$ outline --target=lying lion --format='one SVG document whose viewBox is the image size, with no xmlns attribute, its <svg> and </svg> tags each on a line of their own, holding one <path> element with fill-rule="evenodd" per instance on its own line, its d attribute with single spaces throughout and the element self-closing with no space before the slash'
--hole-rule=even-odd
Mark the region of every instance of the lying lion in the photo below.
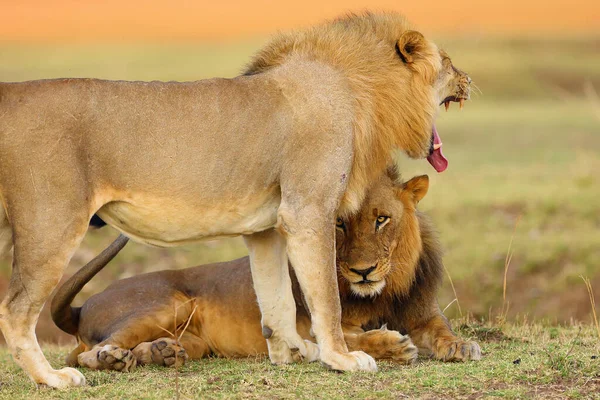
<svg viewBox="0 0 600 400">
<path fill-rule="evenodd" d="M 248 257 L 228 262 L 174 271 L 163 271 L 141 275 L 115 282 L 104 291 L 91 297 L 80 309 L 69 305 L 81 289 L 120 249 L 127 241 L 119 238 L 116 244 L 73 276 L 59 289 L 52 303 L 52 316 L 59 328 L 76 336 L 80 345 L 66 358 L 69 365 L 100 369 L 128 371 L 138 364 L 180 365 L 188 358 L 197 359 L 211 355 L 230 357 L 244 357 L 267 353 L 267 347 L 253 288 Z M 444 361 L 479 360 L 481 352 L 477 343 L 464 341 L 455 336 L 437 304 L 436 294 L 443 272 L 440 246 L 430 223 L 424 215 L 416 211 L 416 205 L 429 189 L 427 176 L 416 177 L 405 183 L 398 182 L 395 171 L 391 170 L 374 184 L 357 216 L 337 220 L 338 277 L 342 307 L 342 323 L 346 344 L 351 351 L 361 350 L 378 359 L 386 358 L 409 364 L 416 358 L 418 349 Z M 303 301 L 297 280 L 292 279 L 297 306 L 297 329 L 304 339 L 311 339 L 309 313 Z M 179 344 L 164 331 L 181 331 L 185 328 Z M 364 330 L 383 325 L 392 329 Z M 77 325 L 76 332 L 69 328 Z"/>
<path fill-rule="evenodd" d="M 391 162 L 391 151 L 398 148 L 414 158 L 427 158 L 439 172 L 447 168 L 434 122 L 441 103 L 469 99 L 469 78 L 453 67 L 448 57 L 396 14 L 366 14 L 349 16 L 297 32 L 279 35 L 260 51 L 243 75 L 232 79 L 213 79 L 191 82 L 131 82 L 90 79 L 62 79 L 0 84 L 0 250 L 14 245 L 13 272 L 8 291 L 0 306 L 0 327 L 14 359 L 36 383 L 56 387 L 85 384 L 84 376 L 72 367 L 54 371 L 38 346 L 34 328 L 41 309 L 87 231 L 94 214 L 132 239 L 151 245 L 174 246 L 210 238 L 243 235 L 249 250 L 251 270 L 272 363 L 293 362 L 296 349 L 305 359 L 317 358 L 334 370 L 376 370 L 374 359 L 363 352 L 348 353 L 342 332 L 340 303 L 335 273 L 334 236 L 336 215 L 347 216 L 360 208 L 368 183 L 377 178 Z M 288 269 L 288 256 L 311 313 L 312 325 L 319 346 L 302 338 L 296 330 L 295 306 Z"/>
</svg>

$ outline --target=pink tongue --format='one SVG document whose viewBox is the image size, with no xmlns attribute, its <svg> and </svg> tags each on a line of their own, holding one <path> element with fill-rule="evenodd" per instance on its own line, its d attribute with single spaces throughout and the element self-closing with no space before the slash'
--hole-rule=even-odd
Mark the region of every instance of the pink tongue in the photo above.
<svg viewBox="0 0 600 400">
<path fill-rule="evenodd" d="M 442 153 L 442 149 L 441 147 L 438 149 L 433 151 L 433 153 L 427 157 L 427 159 L 437 172 L 440 173 L 446 169 L 448 165 L 448 161 Z M 433 132 L 434 144 L 441 144 L 442 142 L 434 124 L 433 126 Z"/>
</svg>

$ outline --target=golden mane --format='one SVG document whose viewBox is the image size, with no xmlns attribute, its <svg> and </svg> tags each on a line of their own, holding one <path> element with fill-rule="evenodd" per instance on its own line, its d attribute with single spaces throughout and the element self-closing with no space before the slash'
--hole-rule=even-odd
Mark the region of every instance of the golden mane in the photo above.
<svg viewBox="0 0 600 400">
<path fill-rule="evenodd" d="M 300 58 L 323 63 L 334 68 L 344 77 L 353 95 L 354 109 L 354 161 L 347 189 L 340 208 L 342 215 L 357 210 L 362 202 L 366 187 L 382 173 L 391 160 L 390 153 L 392 149 L 403 149 L 410 155 L 422 154 L 429 149 L 423 148 L 423 134 L 431 135 L 432 125 L 439 101 L 436 97 L 433 84 L 441 67 L 441 59 L 437 47 L 416 32 L 410 30 L 408 22 L 400 15 L 393 13 L 352 14 L 305 30 L 279 34 L 256 55 L 245 71 L 248 75 L 260 73 L 283 64 L 290 60 Z M 414 52 L 411 60 L 403 68 L 398 46 L 402 36 L 409 44 Z"/>
<path fill-rule="evenodd" d="M 383 289 L 382 296 L 390 299 L 405 300 L 409 298 L 412 291 L 426 291 L 434 294 L 442 280 L 443 272 L 443 250 L 437 234 L 429 217 L 424 213 L 417 211 L 418 228 L 421 244 L 417 262 L 409 266 L 404 264 L 412 270 L 410 274 L 403 273 L 396 267 L 386 278 L 387 286 Z"/>
</svg>

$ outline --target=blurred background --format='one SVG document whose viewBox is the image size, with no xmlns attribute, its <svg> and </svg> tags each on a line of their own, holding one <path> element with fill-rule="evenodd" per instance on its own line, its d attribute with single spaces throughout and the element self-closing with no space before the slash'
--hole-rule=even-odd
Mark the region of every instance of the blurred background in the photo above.
<svg viewBox="0 0 600 400">
<path fill-rule="evenodd" d="M 581 275 L 590 278 L 600 303 L 600 71 L 600 2 L 591 0 L 547 1 L 532 0 L 489 2 L 471 0 L 431 1 L 345 0 L 291 2 L 260 0 L 247 1 L 67 0 L 0 0 L 0 81 L 11 81 L 63 77 L 90 77 L 131 80 L 193 80 L 216 76 L 232 77 L 240 73 L 252 54 L 276 31 L 306 26 L 353 10 L 394 10 L 402 13 L 450 54 L 455 65 L 468 72 L 479 89 L 461 112 L 454 103 L 448 113 L 441 112 L 437 123 L 450 164 L 448 170 L 438 176 L 426 161 L 411 161 L 402 155 L 397 156 L 405 177 L 426 173 L 432 178 L 430 190 L 420 207 L 434 219 L 446 251 L 445 262 L 455 286 L 462 313 L 493 319 L 502 312 L 505 265 L 510 241 L 512 256 L 506 277 L 506 297 L 509 320 L 528 318 L 556 323 L 589 322 L 591 307 Z M 180 268 L 243 256 L 247 252 L 240 238 L 207 242 L 176 249 L 159 249 L 131 243 L 85 289 L 77 299 L 77 305 L 117 279 L 159 269 Z M 89 232 L 64 275 L 69 276 L 109 244 L 118 235 L 111 227 Z M 74 339 L 58 332 L 45 309 L 38 325 L 38 337 L 43 341 L 70 343 Z M 460 315 L 451 286 L 447 278 L 438 297 L 447 317 Z M 0 296 L 4 296 L 10 275 L 10 256 L 0 259 Z"/>
</svg>

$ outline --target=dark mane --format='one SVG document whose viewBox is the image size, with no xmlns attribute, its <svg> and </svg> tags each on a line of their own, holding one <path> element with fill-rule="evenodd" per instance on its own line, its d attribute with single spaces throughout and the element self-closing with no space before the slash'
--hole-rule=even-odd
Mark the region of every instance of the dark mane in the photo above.
<svg viewBox="0 0 600 400">
<path fill-rule="evenodd" d="M 421 212 L 417 211 L 417 216 L 419 220 L 423 249 L 420 255 L 417 268 L 415 281 L 411 289 L 409 297 L 413 296 L 415 291 L 426 291 L 432 293 L 436 293 L 443 280 L 443 253 L 442 246 L 439 240 L 438 234 L 433 225 L 429 216 Z"/>
</svg>

